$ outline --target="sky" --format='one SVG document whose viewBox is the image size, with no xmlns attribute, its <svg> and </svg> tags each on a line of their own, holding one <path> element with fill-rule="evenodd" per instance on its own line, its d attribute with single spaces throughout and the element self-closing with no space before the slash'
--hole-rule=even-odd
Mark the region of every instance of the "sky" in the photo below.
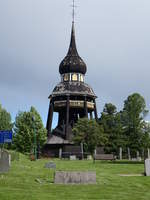
<svg viewBox="0 0 150 200">
<path fill-rule="evenodd" d="M 33 104 L 41 115 L 44 125 L 46 124 L 49 102 L 48 98 L 56 84 L 60 82 L 59 67 L 60 62 L 65 56 L 69 47 L 70 39 L 72 16 L 71 0 L 0 0 L 0 103 L 11 113 L 13 121 L 19 111 L 28 111 Z M 118 111 L 123 108 L 124 100 L 133 93 L 138 92 L 145 98 L 147 107 L 150 110 L 150 92 L 149 88 L 150 82 L 150 10 L 150 0 L 76 0 L 76 9 L 75 24 L 77 48 L 80 55 L 86 63 L 88 69 L 85 80 L 93 89 L 98 97 L 97 99 L 98 115 L 100 116 L 105 103 L 112 103 L 116 105 Z M 146 120 L 150 120 L 150 115 L 148 115 Z M 56 121 L 54 119 L 54 127 Z"/>
</svg>

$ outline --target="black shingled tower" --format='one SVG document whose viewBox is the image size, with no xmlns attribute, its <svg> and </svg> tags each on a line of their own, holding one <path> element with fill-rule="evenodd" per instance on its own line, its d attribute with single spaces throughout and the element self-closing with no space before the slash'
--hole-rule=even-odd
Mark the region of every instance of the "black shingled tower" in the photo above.
<svg viewBox="0 0 150 200">
<path fill-rule="evenodd" d="M 72 128 L 79 118 L 89 117 L 91 119 L 95 118 L 97 121 L 97 116 L 96 101 L 95 103 L 96 96 L 93 91 L 91 87 L 84 82 L 84 77 L 86 73 L 87 69 L 86 65 L 82 59 L 79 55 L 77 51 L 75 39 L 75 34 L 74 21 L 72 24 L 71 39 L 69 49 L 67 54 L 60 64 L 59 68 L 59 72 L 61 76 L 61 81 L 54 89 L 52 93 L 49 97 L 50 101 L 47 123 L 48 138 L 46 148 L 51 155 L 57 156 L 60 148 L 64 150 L 66 145 L 73 145 L 72 140 L 73 135 Z M 52 128 L 53 115 L 54 111 L 58 113 L 58 123 L 55 129 L 53 131 Z"/>
</svg>

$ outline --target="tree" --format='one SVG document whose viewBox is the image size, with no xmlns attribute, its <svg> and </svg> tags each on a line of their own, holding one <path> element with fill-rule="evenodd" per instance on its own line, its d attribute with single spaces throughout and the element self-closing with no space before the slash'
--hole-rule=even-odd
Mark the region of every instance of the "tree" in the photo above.
<svg viewBox="0 0 150 200">
<path fill-rule="evenodd" d="M 14 132 L 15 130 L 14 143 L 14 144 L 17 150 L 23 153 L 28 152 L 29 152 L 33 149 L 34 145 L 34 135 L 36 132 L 36 137 L 37 145 L 41 147 L 43 147 L 42 146 L 46 140 L 46 130 L 43 125 L 41 118 L 39 114 L 34 107 L 31 107 L 30 111 L 28 112 L 19 112 L 17 116 L 16 115 L 15 125 Z M 33 122 L 33 118 L 34 116 L 34 120 Z"/>
<path fill-rule="evenodd" d="M 0 130 L 11 130 L 13 126 L 13 123 L 11 121 L 11 117 L 10 113 L 7 112 L 6 109 L 2 108 L 1 104 L 0 103 Z"/>
<path fill-rule="evenodd" d="M 119 112 L 118 114 L 117 111 L 116 106 L 110 103 L 106 103 L 108 104 L 105 104 L 103 111 L 99 120 L 99 124 L 103 126 L 104 130 L 104 132 L 107 136 L 108 137 L 108 141 L 106 145 L 105 150 L 110 153 L 113 152 L 117 154 L 119 149 L 119 147 L 123 147 L 124 145 L 124 138 L 122 126 L 121 120 L 121 116 Z"/>
<path fill-rule="evenodd" d="M 135 93 L 127 97 L 124 103 L 124 106 L 122 114 L 122 121 L 124 129 L 124 131 L 128 139 L 127 140 L 127 145 L 134 151 L 140 150 L 142 146 L 143 128 L 144 117 L 145 117 L 148 112 L 146 109 L 146 104 L 144 99 L 140 94 L 136 93 Z"/>
<path fill-rule="evenodd" d="M 104 107 L 103 112 L 105 114 L 114 115 L 117 111 L 117 110 L 116 106 L 110 103 L 106 103 Z"/>
<path fill-rule="evenodd" d="M 142 128 L 143 132 L 143 133 L 141 141 L 141 145 L 145 152 L 146 152 L 149 147 L 150 149 L 150 123 L 149 122 L 145 122 L 144 120 L 143 125 L 143 130 Z"/>
<path fill-rule="evenodd" d="M 103 128 L 94 120 L 90 120 L 87 118 L 81 118 L 83 119 L 79 119 L 77 123 L 75 125 L 73 131 L 74 135 L 74 139 L 75 143 L 79 144 L 83 143 L 85 151 L 90 152 L 93 156 L 96 146 L 103 146 L 107 140 L 105 134 L 104 136 Z"/>
</svg>

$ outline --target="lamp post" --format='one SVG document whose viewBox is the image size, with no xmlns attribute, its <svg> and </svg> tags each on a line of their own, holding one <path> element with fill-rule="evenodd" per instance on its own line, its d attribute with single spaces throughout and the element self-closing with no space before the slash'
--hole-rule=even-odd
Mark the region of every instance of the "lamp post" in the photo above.
<svg viewBox="0 0 150 200">
<path fill-rule="evenodd" d="M 35 124 L 35 118 L 36 117 L 32 116 L 33 125 L 34 137 L 34 151 L 35 161 L 37 158 L 37 144 L 35 143 L 37 143 L 36 139 L 36 135 Z"/>
</svg>

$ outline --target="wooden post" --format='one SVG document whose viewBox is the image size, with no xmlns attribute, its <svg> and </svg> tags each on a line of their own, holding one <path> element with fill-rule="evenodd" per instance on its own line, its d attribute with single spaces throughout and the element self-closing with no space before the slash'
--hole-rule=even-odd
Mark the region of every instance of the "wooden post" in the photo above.
<svg viewBox="0 0 150 200">
<path fill-rule="evenodd" d="M 60 148 L 59 151 L 59 157 L 61 160 L 62 156 L 62 148 Z"/>
<path fill-rule="evenodd" d="M 50 137 L 52 126 L 53 115 L 54 109 L 54 104 L 52 99 L 50 102 L 48 117 L 47 124 L 48 137 L 49 135 Z"/>
<path fill-rule="evenodd" d="M 139 157 L 139 151 L 137 151 L 137 160 Z"/>
<path fill-rule="evenodd" d="M 82 161 L 84 158 L 84 152 L 83 147 L 83 143 L 81 143 L 81 149 Z"/>
<path fill-rule="evenodd" d="M 49 128 L 49 124 L 50 112 L 51 105 L 51 101 L 50 100 L 48 113 L 46 128 L 48 131 Z"/>
<path fill-rule="evenodd" d="M 65 124 L 63 119 L 63 133 L 65 136 Z"/>
<path fill-rule="evenodd" d="M 84 106 L 85 117 L 89 118 L 88 117 L 88 113 L 87 104 L 87 100 L 85 95 Z"/>
<path fill-rule="evenodd" d="M 94 153 L 95 156 L 97 154 L 97 150 L 95 148 Z"/>
<path fill-rule="evenodd" d="M 142 157 L 144 160 L 144 149 L 142 149 Z"/>
<path fill-rule="evenodd" d="M 148 147 L 147 151 L 148 155 L 148 160 L 150 157 L 150 149 Z"/>
<path fill-rule="evenodd" d="M 131 160 L 130 149 L 128 146 L 128 159 Z"/>
<path fill-rule="evenodd" d="M 94 111 L 96 122 L 98 120 L 97 109 L 96 102 L 94 98 Z"/>
<path fill-rule="evenodd" d="M 90 119 L 92 120 L 93 119 L 93 115 L 91 111 L 90 113 Z"/>
<path fill-rule="evenodd" d="M 122 147 L 120 147 L 119 150 L 119 157 L 121 161 L 122 159 Z"/>
<path fill-rule="evenodd" d="M 66 107 L 66 139 L 69 140 L 68 125 L 69 127 L 69 114 L 70 100 L 70 96 L 67 96 Z"/>
</svg>

